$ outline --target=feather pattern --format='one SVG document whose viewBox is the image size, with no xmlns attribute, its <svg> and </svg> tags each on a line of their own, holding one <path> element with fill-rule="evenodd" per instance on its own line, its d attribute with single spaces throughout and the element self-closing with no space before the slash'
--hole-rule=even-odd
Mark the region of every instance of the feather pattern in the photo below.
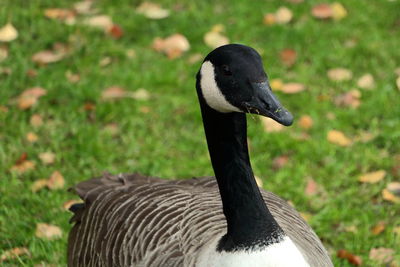
<svg viewBox="0 0 400 267">
<path fill-rule="evenodd" d="M 76 223 L 69 235 L 68 256 L 68 265 L 76 267 L 83 266 L 136 266 L 140 267 L 177 266 L 196 266 L 197 257 L 202 248 L 217 236 L 223 236 L 226 232 L 226 220 L 222 211 L 222 203 L 215 177 L 194 178 L 186 180 L 164 180 L 153 177 L 148 177 L 137 174 L 123 174 L 115 176 L 106 174 L 99 178 L 95 178 L 81 183 L 74 187 L 75 192 L 84 200 L 85 205 L 75 211 L 75 216 L 71 219 Z M 278 223 L 302 253 L 310 266 L 333 266 L 326 251 L 318 238 L 313 231 L 295 210 L 283 200 L 272 193 L 261 190 L 265 202 Z"/>
</svg>

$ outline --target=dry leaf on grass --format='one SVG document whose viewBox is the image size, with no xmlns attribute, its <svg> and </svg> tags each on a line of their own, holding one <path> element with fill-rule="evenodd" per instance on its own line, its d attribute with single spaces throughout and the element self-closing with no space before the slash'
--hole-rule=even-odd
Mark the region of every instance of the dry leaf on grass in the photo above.
<svg viewBox="0 0 400 267">
<path fill-rule="evenodd" d="M 354 139 L 355 142 L 359 142 L 366 143 L 372 140 L 377 137 L 377 134 L 366 131 L 360 131 L 359 133 Z"/>
<path fill-rule="evenodd" d="M 388 184 L 387 183 L 386 189 L 395 195 L 400 196 L 400 182 L 392 182 Z"/>
<path fill-rule="evenodd" d="M 310 221 L 313 216 L 311 213 L 305 212 L 299 212 L 301 216 L 306 222 L 310 222 Z"/>
<path fill-rule="evenodd" d="M 292 49 L 286 48 L 288 49 L 283 49 L 280 53 L 280 58 L 282 63 L 287 66 L 289 67 L 295 64 L 297 57 L 297 52 L 293 49 Z"/>
<path fill-rule="evenodd" d="M 38 136 L 34 133 L 32 132 L 28 132 L 26 135 L 26 140 L 31 143 L 35 143 L 38 139 Z"/>
<path fill-rule="evenodd" d="M 195 54 L 190 55 L 188 59 L 187 60 L 188 63 L 192 65 L 196 63 L 201 61 L 203 59 L 203 55 L 199 53 L 195 53 Z"/>
<path fill-rule="evenodd" d="M 7 24 L 0 28 L 0 42 L 10 42 L 18 38 L 18 32 L 14 26 L 9 22 Z"/>
<path fill-rule="evenodd" d="M 26 152 L 25 152 L 21 154 L 21 155 L 15 163 L 15 165 L 11 167 L 11 171 L 15 171 L 21 173 L 34 169 L 35 165 L 35 163 L 26 159 L 28 159 L 28 156 Z"/>
<path fill-rule="evenodd" d="M 85 0 L 83 1 L 74 3 L 74 10 L 79 14 L 91 14 L 95 12 L 96 11 L 92 9 L 93 1 L 89 1 Z"/>
<path fill-rule="evenodd" d="M 62 233 L 61 229 L 57 226 L 44 223 L 38 223 L 36 226 L 36 231 L 35 233 L 36 237 L 43 239 L 52 240 L 58 239 L 61 238 L 62 234 Z"/>
<path fill-rule="evenodd" d="M 9 110 L 6 106 L 0 105 L 0 112 L 5 113 L 7 113 Z"/>
<path fill-rule="evenodd" d="M 39 127 L 43 125 L 43 120 L 41 116 L 42 115 L 37 114 L 33 114 L 30 119 L 30 125 L 32 125 L 34 127 Z"/>
<path fill-rule="evenodd" d="M 181 34 L 176 33 L 164 39 L 158 37 L 154 39 L 152 46 L 152 48 L 158 52 L 161 52 L 167 55 L 168 58 L 173 59 L 180 57 L 182 54 L 190 49 L 190 45 L 186 37 Z"/>
<path fill-rule="evenodd" d="M 289 23 L 292 19 L 293 18 L 293 14 L 291 10 L 286 7 L 281 7 L 276 11 L 275 15 L 275 19 L 278 24 L 285 24 Z"/>
<path fill-rule="evenodd" d="M 330 130 L 327 135 L 327 139 L 330 143 L 345 147 L 349 146 L 353 143 L 352 142 L 343 132 L 336 130 Z"/>
<path fill-rule="evenodd" d="M 263 19 L 263 23 L 266 25 L 272 25 L 276 23 L 276 21 L 275 14 L 271 13 L 268 13 L 264 15 Z"/>
<path fill-rule="evenodd" d="M 299 83 L 284 83 L 280 91 L 287 94 L 293 94 L 301 92 L 305 90 L 306 88 L 303 84 Z"/>
<path fill-rule="evenodd" d="M 299 126 L 303 129 L 307 130 L 311 128 L 312 128 L 313 124 L 313 122 L 312 118 L 308 115 L 302 115 L 298 121 Z"/>
<path fill-rule="evenodd" d="M 70 9 L 56 8 L 48 8 L 50 9 L 45 9 L 44 13 L 45 17 L 52 19 L 56 19 L 64 22 L 70 25 L 74 24 L 76 21 L 75 19 L 76 15 L 75 11 Z"/>
<path fill-rule="evenodd" d="M 332 14 L 332 18 L 337 21 L 342 19 L 346 17 L 347 15 L 347 11 L 342 4 L 338 2 L 335 2 L 331 4 Z"/>
<path fill-rule="evenodd" d="M 361 92 L 358 90 L 354 89 L 347 92 L 336 97 L 334 101 L 335 103 L 335 105 L 345 107 L 358 108 L 361 103 L 360 97 L 361 99 Z"/>
<path fill-rule="evenodd" d="M 274 170 L 278 170 L 282 168 L 288 164 L 289 162 L 289 155 L 281 155 L 277 157 L 275 157 L 272 161 L 272 167 Z"/>
<path fill-rule="evenodd" d="M 304 191 L 305 195 L 310 196 L 316 195 L 318 193 L 319 189 L 320 186 L 311 178 L 310 177 L 307 181 L 307 183 Z"/>
<path fill-rule="evenodd" d="M 362 264 L 362 260 L 360 256 L 355 255 L 351 253 L 346 250 L 342 249 L 339 249 L 337 253 L 337 257 L 344 259 L 348 259 L 346 260 L 353 265 L 357 266 L 361 266 Z"/>
<path fill-rule="evenodd" d="M 39 157 L 43 164 L 48 165 L 54 163 L 55 159 L 55 154 L 51 152 L 44 152 L 39 154 Z"/>
<path fill-rule="evenodd" d="M 382 198 L 387 201 L 394 203 L 400 203 L 400 197 L 397 196 L 391 192 L 386 188 L 382 190 Z"/>
<path fill-rule="evenodd" d="M 170 13 L 169 10 L 163 8 L 158 4 L 150 2 L 143 2 L 136 8 L 136 12 L 143 15 L 148 18 L 151 19 L 162 19 L 168 17 Z"/>
<path fill-rule="evenodd" d="M 7 250 L 3 251 L 3 252 L 0 257 L 0 262 L 6 261 L 8 260 L 12 260 L 25 255 L 30 256 L 30 251 L 25 247 L 18 247 Z"/>
<path fill-rule="evenodd" d="M 71 72 L 73 71 L 67 70 L 65 74 L 65 76 L 69 82 L 74 83 L 76 83 L 80 81 L 80 75 L 77 73 L 76 73 Z"/>
<path fill-rule="evenodd" d="M 65 53 L 51 50 L 44 50 L 34 54 L 31 59 L 32 59 L 32 61 L 40 65 L 44 65 L 46 64 L 58 62 L 64 58 L 66 54 Z"/>
<path fill-rule="evenodd" d="M 45 187 L 47 187 L 48 181 L 48 179 L 41 179 L 34 181 L 32 185 L 31 186 L 31 190 L 34 194 L 35 193 L 44 188 Z"/>
<path fill-rule="evenodd" d="M 113 86 L 104 90 L 102 93 L 102 99 L 105 100 L 114 100 L 124 98 L 132 98 L 138 100 L 147 100 L 151 97 L 148 91 L 142 88 L 141 88 L 134 92 L 131 92 L 127 91 L 120 87 Z"/>
<path fill-rule="evenodd" d="M 58 171 L 54 171 L 48 180 L 48 181 L 47 185 L 50 190 L 54 190 L 63 188 L 65 184 L 65 182 L 64 178 L 60 172 Z"/>
<path fill-rule="evenodd" d="M 204 36 L 203 39 L 206 45 L 214 49 L 223 45 L 225 45 L 229 43 L 229 40 L 223 33 L 225 29 L 223 25 L 221 24 L 217 24 L 212 27 L 211 31 L 207 32 Z"/>
<path fill-rule="evenodd" d="M 395 253 L 394 249 L 381 247 L 379 248 L 372 248 L 369 253 L 369 259 L 373 260 L 383 265 L 386 264 L 390 263 L 393 260 Z"/>
<path fill-rule="evenodd" d="M 351 79 L 353 75 L 351 71 L 347 69 L 343 68 L 334 68 L 329 70 L 328 70 L 327 74 L 329 79 L 333 81 L 346 81 Z"/>
<path fill-rule="evenodd" d="M 367 73 L 360 77 L 357 82 L 357 86 L 363 89 L 373 89 L 375 87 L 375 83 L 374 78 L 371 74 Z"/>
<path fill-rule="evenodd" d="M 383 180 L 386 175 L 386 171 L 384 170 L 377 170 L 379 171 L 369 172 L 371 173 L 366 173 L 362 175 L 358 178 L 359 181 L 363 183 L 372 183 L 370 184 L 376 183 L 382 180 Z"/>
<path fill-rule="evenodd" d="M 97 15 L 95 16 L 89 17 L 84 20 L 83 23 L 86 25 L 96 28 L 104 30 L 106 33 L 114 24 L 111 18 L 112 17 L 110 17 L 106 15 Z"/>
<path fill-rule="evenodd" d="M 279 132 L 283 130 L 284 130 L 284 126 L 270 118 L 266 117 L 260 117 L 260 119 L 262 123 L 263 127 L 266 132 Z"/>
<path fill-rule="evenodd" d="M 325 3 L 321 3 L 323 4 L 318 4 L 314 6 L 313 7 L 311 11 L 312 14 L 315 18 L 320 19 L 328 19 L 332 17 L 333 15 L 333 11 L 330 5 Z"/>
<path fill-rule="evenodd" d="M 30 88 L 26 90 L 19 96 L 17 100 L 18 104 L 18 107 L 23 110 L 27 109 L 31 107 L 38 102 L 38 99 L 42 96 L 46 95 L 47 91 L 44 89 L 40 87 L 33 87 L 35 88 Z"/>
<path fill-rule="evenodd" d="M 382 233 L 385 229 L 385 222 L 383 221 L 381 221 L 379 222 L 371 228 L 371 233 L 374 235 L 378 235 Z"/>
<path fill-rule="evenodd" d="M 113 24 L 107 31 L 107 33 L 111 36 L 116 39 L 120 39 L 124 34 L 123 30 L 122 30 L 121 26 L 117 25 L 118 24 Z"/>
</svg>

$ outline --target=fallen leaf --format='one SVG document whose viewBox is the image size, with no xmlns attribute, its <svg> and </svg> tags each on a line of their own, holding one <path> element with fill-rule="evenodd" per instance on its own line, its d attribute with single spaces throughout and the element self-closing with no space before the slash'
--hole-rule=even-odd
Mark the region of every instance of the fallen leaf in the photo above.
<svg viewBox="0 0 400 267">
<path fill-rule="evenodd" d="M 0 28 L 0 42 L 10 42 L 18 38 L 18 32 L 13 25 L 10 22 Z"/>
<path fill-rule="evenodd" d="M 313 124 L 313 122 L 312 118 L 308 115 L 305 115 L 301 116 L 298 122 L 299 126 L 304 129 L 307 130 L 311 128 L 312 128 Z"/>
<path fill-rule="evenodd" d="M 287 155 L 281 155 L 277 157 L 275 157 L 272 161 L 272 167 L 274 170 L 278 170 L 282 168 L 288 164 L 289 160 L 289 156 Z"/>
<path fill-rule="evenodd" d="M 44 13 L 45 17 L 52 19 L 56 19 L 64 22 L 70 25 L 74 24 L 75 22 L 76 13 L 73 10 L 60 8 L 48 8 L 50 9 L 45 9 Z"/>
<path fill-rule="evenodd" d="M 263 127 L 266 132 L 279 132 L 283 130 L 284 130 L 284 126 L 270 118 L 266 117 L 260 117 Z"/>
<path fill-rule="evenodd" d="M 378 235 L 382 233 L 385 229 L 385 222 L 383 221 L 381 221 L 379 222 L 371 228 L 371 233 L 374 235 Z"/>
<path fill-rule="evenodd" d="M 126 50 L 126 56 L 131 59 L 135 58 L 136 56 L 136 51 L 133 49 L 130 49 Z"/>
<path fill-rule="evenodd" d="M 399 76 L 396 80 L 396 84 L 399 91 L 400 89 L 400 78 Z"/>
<path fill-rule="evenodd" d="M 272 90 L 277 91 L 281 91 L 283 87 L 284 84 L 282 80 L 280 79 L 273 79 L 270 81 L 270 85 L 272 89 Z"/>
<path fill-rule="evenodd" d="M 62 234 L 62 233 L 61 229 L 57 226 L 44 223 L 38 223 L 36 226 L 36 231 L 35 233 L 36 237 L 43 239 L 52 240 L 58 239 L 61 238 Z"/>
<path fill-rule="evenodd" d="M 32 125 L 34 127 L 41 127 L 39 126 L 43 125 L 43 120 L 41 116 L 42 115 L 37 114 L 33 114 L 30 119 L 30 125 Z"/>
<path fill-rule="evenodd" d="M 31 78 L 35 78 L 37 75 L 37 71 L 33 69 L 29 69 L 28 71 L 27 69 L 26 75 Z"/>
<path fill-rule="evenodd" d="M 45 187 L 47 187 L 48 181 L 48 179 L 38 179 L 40 180 L 36 180 L 31 186 L 31 190 L 34 194 L 35 193 L 44 188 Z"/>
<path fill-rule="evenodd" d="M 8 48 L 5 46 L 0 46 L 0 62 L 4 61 L 8 56 Z"/>
<path fill-rule="evenodd" d="M 50 50 L 44 50 L 34 54 L 31 59 L 32 59 L 32 61 L 38 64 L 43 65 L 57 62 L 61 60 L 65 57 L 66 54 L 62 52 Z"/>
<path fill-rule="evenodd" d="M 143 2 L 136 8 L 136 12 L 143 15 L 148 18 L 151 19 L 162 19 L 168 17 L 170 13 L 169 10 L 165 9 L 164 9 L 158 4 L 150 2 Z"/>
<path fill-rule="evenodd" d="M 293 18 L 293 14 L 291 10 L 286 7 L 281 7 L 276 11 L 275 16 L 276 22 L 279 24 L 285 24 L 289 23 L 292 19 Z"/>
<path fill-rule="evenodd" d="M 64 187 L 65 182 L 64 178 L 59 171 L 54 171 L 50 177 L 48 181 L 47 186 L 48 186 L 50 190 L 60 189 Z"/>
<path fill-rule="evenodd" d="M 353 89 L 349 91 L 336 97 L 334 101 L 337 106 L 349 107 L 354 108 L 358 108 L 361 103 L 360 97 L 361 99 L 361 93 L 360 91 L 356 89 Z"/>
<path fill-rule="evenodd" d="M 263 23 L 266 25 L 272 25 L 276 23 L 276 19 L 275 14 L 271 13 L 268 13 L 264 15 L 263 19 Z"/>
<path fill-rule="evenodd" d="M 40 87 L 33 87 L 35 88 L 30 88 L 26 90 L 19 96 L 17 101 L 18 103 L 18 107 L 23 110 L 27 109 L 31 107 L 35 104 L 36 104 L 39 98 L 47 94 L 47 91 L 44 89 Z"/>
<path fill-rule="evenodd" d="M 225 36 L 223 34 L 224 30 L 224 26 L 221 24 L 217 24 L 212 27 L 211 31 L 207 32 L 204 36 L 204 38 L 203 38 L 206 45 L 214 49 L 223 45 L 225 45 L 229 43 L 229 39 Z"/>
<path fill-rule="evenodd" d="M 15 164 L 17 165 L 22 163 L 27 160 L 28 156 L 28 155 L 25 151 L 24 154 L 23 152 L 17 160 L 16 160 Z"/>
<path fill-rule="evenodd" d="M 99 66 L 102 67 L 104 67 L 108 65 L 112 62 L 112 58 L 107 56 L 108 57 L 103 57 L 99 62 Z"/>
<path fill-rule="evenodd" d="M 258 187 L 262 188 L 263 187 L 263 183 L 262 179 L 257 176 L 255 176 L 256 183 Z"/>
<path fill-rule="evenodd" d="M 293 49 L 292 49 L 286 48 L 288 49 L 283 49 L 280 53 L 280 58 L 282 63 L 287 66 L 289 67 L 295 64 L 297 57 L 297 52 Z"/>
<path fill-rule="evenodd" d="M 395 253 L 394 249 L 381 247 L 379 248 L 372 248 L 369 253 L 369 259 L 373 260 L 383 265 L 386 264 L 390 263 L 393 260 Z"/>
<path fill-rule="evenodd" d="M 331 4 L 332 14 L 332 18 L 337 21 L 342 19 L 346 17 L 347 15 L 347 11 L 342 4 L 338 2 L 335 2 Z"/>
<path fill-rule="evenodd" d="M 190 45 L 188 41 L 184 35 L 176 33 L 164 39 L 158 37 L 154 39 L 152 46 L 157 52 L 161 52 L 167 55 L 169 59 L 174 59 L 181 56 L 184 52 L 188 51 L 190 47 Z"/>
<path fill-rule="evenodd" d="M 398 197 L 387 189 L 386 188 L 382 190 L 382 198 L 387 201 L 394 203 L 400 203 L 400 197 Z"/>
<path fill-rule="evenodd" d="M 68 210 L 69 210 L 72 205 L 80 203 L 83 203 L 82 200 L 77 200 L 73 199 L 75 200 L 69 200 L 63 203 L 63 209 Z"/>
<path fill-rule="evenodd" d="M 119 25 L 115 24 L 113 24 L 107 31 L 107 33 L 111 36 L 116 39 L 120 39 L 124 34 L 123 30 L 122 29 Z"/>
<path fill-rule="evenodd" d="M 38 136 L 34 133 L 32 132 L 28 132 L 26 135 L 26 140 L 31 143 L 35 143 L 38 139 Z"/>
<path fill-rule="evenodd" d="M 31 161 L 27 160 L 19 164 L 12 166 L 11 171 L 15 171 L 19 173 L 23 173 L 28 171 L 34 169 L 35 165 L 35 163 Z"/>
<path fill-rule="evenodd" d="M 96 109 L 96 105 L 94 103 L 90 102 L 85 102 L 84 106 L 83 107 L 84 110 L 87 111 L 91 111 Z"/>
<path fill-rule="evenodd" d="M 367 73 L 360 77 L 357 82 L 357 86 L 363 89 L 373 89 L 375 87 L 375 83 L 374 78 L 371 74 Z"/>
<path fill-rule="evenodd" d="M 83 1 L 74 3 L 74 10 L 79 14 L 90 14 L 94 13 L 94 9 L 93 11 L 92 8 L 93 1 L 89 1 L 85 0 Z"/>
<path fill-rule="evenodd" d="M 308 179 L 308 180 L 304 191 L 305 195 L 310 196 L 316 195 L 318 193 L 318 189 L 319 185 L 311 178 Z"/>
<path fill-rule="evenodd" d="M 318 19 L 328 19 L 332 17 L 333 16 L 333 12 L 332 8 L 329 4 L 324 3 L 320 4 L 314 5 L 311 12 L 314 17 Z"/>
<path fill-rule="evenodd" d="M 330 69 L 327 73 L 328 77 L 333 81 L 346 81 L 351 79 L 353 75 L 351 71 L 347 69 L 343 68 L 333 68 L 335 69 Z"/>
<path fill-rule="evenodd" d="M 188 63 L 192 65 L 196 63 L 201 61 L 203 59 L 203 55 L 199 53 L 195 53 L 195 54 L 190 55 L 187 61 Z"/>
<path fill-rule="evenodd" d="M 54 163 L 55 159 L 55 154 L 51 152 L 44 152 L 39 154 L 39 157 L 43 164 L 48 165 Z"/>
<path fill-rule="evenodd" d="M 386 175 L 386 171 L 384 170 L 380 170 L 376 171 L 364 174 L 360 176 L 358 180 L 363 183 L 372 183 L 370 184 L 376 183 L 382 180 L 383 180 Z"/>
<path fill-rule="evenodd" d="M 97 15 L 85 19 L 83 22 L 86 25 L 96 28 L 104 30 L 106 33 L 114 24 L 112 20 L 109 16 L 105 15 Z"/>
<path fill-rule="evenodd" d="M 347 261 L 353 265 L 357 266 L 361 266 L 362 265 L 362 261 L 361 257 L 358 256 L 351 253 L 346 250 L 342 249 L 340 249 L 339 251 L 338 249 L 337 255 L 338 257 L 343 259 L 347 259 Z"/>
<path fill-rule="evenodd" d="M 102 99 L 105 100 L 111 100 L 118 99 L 126 97 L 126 92 L 123 88 L 115 86 L 105 89 L 102 93 Z"/>
<path fill-rule="evenodd" d="M 343 132 L 336 130 L 330 130 L 327 135 L 327 139 L 330 143 L 345 147 L 349 146 L 353 143 L 352 142 L 349 138 L 345 136 Z"/>
<path fill-rule="evenodd" d="M 150 98 L 150 94 L 149 93 L 146 89 L 141 88 L 136 91 L 131 93 L 130 96 L 135 99 L 138 100 L 148 100 Z"/>
<path fill-rule="evenodd" d="M 284 83 L 280 91 L 287 94 L 293 94 L 301 92 L 305 90 L 306 88 L 303 84 L 299 83 Z"/>
<path fill-rule="evenodd" d="M 390 192 L 398 196 L 400 196 L 400 182 L 392 182 L 388 184 L 387 183 L 386 189 Z"/>
<path fill-rule="evenodd" d="M 357 226 L 353 225 L 349 225 L 351 226 L 347 226 L 344 228 L 346 232 L 357 233 L 358 231 L 358 230 Z"/>
<path fill-rule="evenodd" d="M 25 255 L 30 256 L 30 251 L 25 247 L 18 247 L 7 250 L 3 251 L 3 252 L 0 257 L 0 262 L 6 261 L 8 260 L 12 260 Z"/>
<path fill-rule="evenodd" d="M 72 71 L 68 70 L 67 70 L 65 74 L 66 77 L 68 81 L 72 83 L 76 83 L 80 81 L 80 75 L 77 73 L 73 73 Z"/>
</svg>

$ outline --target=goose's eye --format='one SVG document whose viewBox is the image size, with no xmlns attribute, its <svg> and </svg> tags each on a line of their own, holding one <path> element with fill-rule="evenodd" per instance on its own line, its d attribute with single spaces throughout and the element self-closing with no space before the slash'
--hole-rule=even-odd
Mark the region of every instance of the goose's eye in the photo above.
<svg viewBox="0 0 400 267">
<path fill-rule="evenodd" d="M 223 74 L 227 76 L 231 76 L 232 74 L 228 65 L 222 65 L 222 70 Z"/>
</svg>

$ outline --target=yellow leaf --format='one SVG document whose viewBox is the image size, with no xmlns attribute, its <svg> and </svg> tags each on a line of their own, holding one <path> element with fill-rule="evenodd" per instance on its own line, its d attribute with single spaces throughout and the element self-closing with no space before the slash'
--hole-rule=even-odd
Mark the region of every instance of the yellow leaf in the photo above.
<svg viewBox="0 0 400 267">
<path fill-rule="evenodd" d="M 14 26 L 10 23 L 7 23 L 6 25 L 1 28 L 0 29 L 0 42 L 10 42 L 14 40 L 18 37 L 18 33 Z"/>
<path fill-rule="evenodd" d="M 270 85 L 272 89 L 272 90 L 277 91 L 281 91 L 283 87 L 283 85 L 284 85 L 282 80 L 280 79 L 273 79 L 270 81 Z"/>
<path fill-rule="evenodd" d="M 304 129 L 307 130 L 311 128 L 312 128 L 313 124 L 313 122 L 312 118 L 308 115 L 305 115 L 301 116 L 298 122 L 299 126 Z"/>
<path fill-rule="evenodd" d="M 217 24 L 212 27 L 211 31 L 206 33 L 203 38 L 206 45 L 214 49 L 220 46 L 225 45 L 229 43 L 229 39 L 221 33 L 224 31 L 224 26 L 221 24 Z"/>
<path fill-rule="evenodd" d="M 275 16 L 276 22 L 279 24 L 286 24 L 290 22 L 292 20 L 293 16 L 292 11 L 286 7 L 281 7 L 276 11 Z"/>
<path fill-rule="evenodd" d="M 47 186 L 52 190 L 63 188 L 65 183 L 64 178 L 59 171 L 54 171 L 48 181 Z"/>
<path fill-rule="evenodd" d="M 5 251 L 1 254 L 0 258 L 0 262 L 1 262 L 14 259 L 21 256 L 26 255 L 30 256 L 30 251 L 25 247 L 17 247 Z"/>
<path fill-rule="evenodd" d="M 371 233 L 374 235 L 378 235 L 382 233 L 385 229 L 385 222 L 383 221 L 381 221 L 376 224 L 376 225 L 371 228 Z"/>
<path fill-rule="evenodd" d="M 358 180 L 363 183 L 372 183 L 370 184 L 376 183 L 382 180 L 383 180 L 386 175 L 386 171 L 384 170 L 380 170 L 376 171 L 364 174 L 360 176 Z"/>
<path fill-rule="evenodd" d="M 42 189 L 47 186 L 48 182 L 48 180 L 46 179 L 38 179 L 40 180 L 36 180 L 31 186 L 31 191 L 34 193 Z"/>
<path fill-rule="evenodd" d="M 36 231 L 35 233 L 36 237 L 43 239 L 52 240 L 58 239 L 61 238 L 62 234 L 62 233 L 61 229 L 57 226 L 44 223 L 38 223 L 36 226 Z"/>
<path fill-rule="evenodd" d="M 371 74 L 367 73 L 360 77 L 357 82 L 357 86 L 363 89 L 373 89 L 375 87 L 375 83 L 374 78 Z"/>
<path fill-rule="evenodd" d="M 168 17 L 170 13 L 169 10 L 165 9 L 162 8 L 159 4 L 148 2 L 143 2 L 136 8 L 136 12 L 143 15 L 148 18 L 153 19 L 162 19 Z"/>
<path fill-rule="evenodd" d="M 340 20 L 347 16 L 347 11 L 342 4 L 338 2 L 333 2 L 335 3 L 331 4 L 332 14 L 333 19 L 336 20 Z"/>
<path fill-rule="evenodd" d="M 307 222 L 309 222 L 313 216 L 311 213 L 305 212 L 300 212 L 301 217 Z"/>
<path fill-rule="evenodd" d="M 340 131 L 336 130 L 331 130 L 328 132 L 327 139 L 330 143 L 345 147 L 350 146 L 352 143 L 353 142 Z"/>
<path fill-rule="evenodd" d="M 271 13 L 267 13 L 269 14 L 265 14 L 263 19 L 263 23 L 266 25 L 272 25 L 276 23 L 276 19 L 275 14 Z"/>
<path fill-rule="evenodd" d="M 112 27 L 114 24 L 112 20 L 109 16 L 105 15 L 97 15 L 95 16 L 89 17 L 84 20 L 83 23 L 87 25 L 92 27 L 101 29 L 105 31 L 107 31 L 112 28 Z"/>
<path fill-rule="evenodd" d="M 392 193 L 387 189 L 383 189 L 382 192 L 382 198 L 387 201 L 395 203 L 400 203 L 400 197 L 398 197 Z"/>
<path fill-rule="evenodd" d="M 31 143 L 35 143 L 38 139 L 38 137 L 35 133 L 31 132 L 28 132 L 26 135 L 26 137 L 27 141 Z"/>
<path fill-rule="evenodd" d="M 265 131 L 268 132 L 279 132 L 283 130 L 284 130 L 284 126 L 270 118 L 266 117 L 260 117 L 261 121 Z"/>
</svg>

